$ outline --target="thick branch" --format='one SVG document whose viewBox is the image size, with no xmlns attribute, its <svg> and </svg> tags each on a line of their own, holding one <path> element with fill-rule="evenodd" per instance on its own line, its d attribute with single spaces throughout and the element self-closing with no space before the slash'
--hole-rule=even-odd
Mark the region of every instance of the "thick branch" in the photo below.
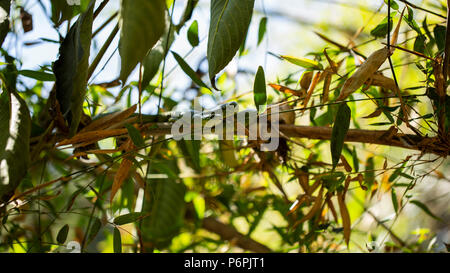
<svg viewBox="0 0 450 273">
<path fill-rule="evenodd" d="M 236 245 L 243 249 L 251 251 L 257 253 L 268 253 L 273 251 L 264 245 L 257 242 L 248 237 L 247 237 L 240 233 L 233 227 L 225 224 L 212 217 L 208 217 L 203 220 L 203 228 L 211 232 L 218 234 L 223 240 L 234 241 L 236 242 Z"/>
<path fill-rule="evenodd" d="M 427 153 L 433 153 L 442 156 L 448 156 L 450 153 L 450 148 L 440 142 L 437 137 L 421 137 L 417 135 L 409 134 L 404 134 L 394 133 L 388 130 L 372 130 L 350 129 L 347 134 L 344 142 L 351 142 L 371 144 L 383 145 L 421 151 Z M 285 125 L 281 124 L 279 128 L 281 133 L 288 137 L 313 139 L 322 140 L 330 140 L 332 133 L 332 127 L 308 126 Z M 166 123 L 164 124 L 159 124 L 157 128 L 149 129 L 145 132 L 151 135 L 166 135 L 171 133 L 171 123 Z"/>
</svg>

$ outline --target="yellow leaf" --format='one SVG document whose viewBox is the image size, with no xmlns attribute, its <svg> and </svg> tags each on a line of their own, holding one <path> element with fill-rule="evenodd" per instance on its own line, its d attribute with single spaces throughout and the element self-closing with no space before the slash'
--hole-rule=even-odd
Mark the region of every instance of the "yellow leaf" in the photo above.
<svg viewBox="0 0 450 273">
<path fill-rule="evenodd" d="M 283 55 L 279 57 L 281 57 L 282 58 L 293 64 L 300 66 L 307 69 L 313 69 L 318 70 L 322 69 L 322 66 L 318 62 L 305 58 L 301 58 Z"/>
</svg>

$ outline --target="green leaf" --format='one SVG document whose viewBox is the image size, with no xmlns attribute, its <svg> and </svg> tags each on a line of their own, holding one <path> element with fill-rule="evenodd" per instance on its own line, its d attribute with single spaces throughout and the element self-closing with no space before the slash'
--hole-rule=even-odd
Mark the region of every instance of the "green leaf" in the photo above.
<svg viewBox="0 0 450 273">
<path fill-rule="evenodd" d="M 433 218 L 439 221 L 442 221 L 442 219 L 438 217 L 430 211 L 430 210 L 426 205 L 421 202 L 417 200 L 412 200 L 409 202 L 415 205 L 421 209 L 428 215 Z"/>
<path fill-rule="evenodd" d="M 159 40 L 165 29 L 165 11 L 166 9 L 164 0 L 123 0 L 121 6 L 121 33 L 119 51 L 121 58 L 121 67 L 120 78 L 124 83 L 138 63 L 142 61 L 146 55 Z"/>
<path fill-rule="evenodd" d="M 375 158 L 371 157 L 367 159 L 364 175 L 365 184 L 366 184 L 370 191 L 370 188 L 371 190 L 373 184 L 375 181 L 375 171 L 374 173 L 375 165 L 374 159 Z"/>
<path fill-rule="evenodd" d="M 435 41 L 438 47 L 439 51 L 441 51 L 445 49 L 446 33 L 446 27 L 439 25 L 437 25 L 434 29 L 434 33 Z"/>
<path fill-rule="evenodd" d="M 287 61 L 291 63 L 307 69 L 320 70 L 323 68 L 321 64 L 315 61 L 305 58 L 301 58 L 283 55 L 280 57 Z"/>
<path fill-rule="evenodd" d="M 359 161 L 356 150 L 355 146 L 353 146 L 352 157 L 353 162 L 353 166 L 355 170 L 355 172 L 359 172 Z"/>
<path fill-rule="evenodd" d="M 197 20 L 194 20 L 188 30 L 187 35 L 188 40 L 192 47 L 195 47 L 199 45 L 199 39 L 198 28 L 198 24 Z"/>
<path fill-rule="evenodd" d="M 199 194 L 198 194 L 194 197 L 193 202 L 194 208 L 199 219 L 203 219 L 204 218 L 205 210 L 205 199 Z"/>
<path fill-rule="evenodd" d="M 53 69 L 56 79 L 56 99 L 58 100 L 61 111 L 70 126 L 70 135 L 74 135 L 77 131 L 79 123 L 81 118 L 83 105 L 86 93 L 90 50 L 92 35 L 93 11 L 95 1 L 91 1 L 89 8 L 85 13 L 81 14 L 76 23 L 71 28 L 61 45 L 59 51 L 59 58 L 54 64 Z"/>
<path fill-rule="evenodd" d="M 345 138 L 347 134 L 350 124 L 351 115 L 351 111 L 346 103 L 342 103 L 339 107 L 336 116 L 334 124 L 332 131 L 331 144 L 331 153 L 332 157 L 333 169 L 334 170 L 338 163 L 341 155 L 344 143 Z"/>
<path fill-rule="evenodd" d="M 93 221 L 92 225 L 91 225 L 89 230 L 87 239 L 86 243 L 89 244 L 97 235 L 100 230 L 100 229 L 102 225 L 101 221 L 99 218 L 95 217 L 93 220 Z"/>
<path fill-rule="evenodd" d="M 61 245 L 63 245 L 65 242 L 67 238 L 69 230 L 69 228 L 68 224 L 66 224 L 60 229 L 57 235 L 57 242 Z"/>
<path fill-rule="evenodd" d="M 158 248 L 162 248 L 169 245 L 173 237 L 178 234 L 183 224 L 185 209 L 185 198 L 186 188 L 183 183 L 177 183 L 175 179 L 168 178 L 170 179 L 152 179 L 148 185 L 149 191 L 153 193 L 144 205 L 144 211 L 149 212 L 149 217 L 144 218 L 142 225 L 146 228 L 142 235 L 143 235 L 144 242 L 148 242 Z"/>
<path fill-rule="evenodd" d="M 143 217 L 146 214 L 139 212 L 134 212 L 119 216 L 114 219 L 114 224 L 119 225 L 123 225 L 135 222 Z"/>
<path fill-rule="evenodd" d="M 130 124 L 125 124 L 125 126 L 127 129 L 129 135 L 135 146 L 140 147 L 141 147 L 145 146 L 145 142 L 142 136 L 140 131 L 137 128 Z"/>
<path fill-rule="evenodd" d="M 385 5 L 388 5 L 388 1 L 390 1 L 391 7 L 392 9 L 397 10 L 399 9 L 399 6 L 395 1 L 391 0 L 385 0 L 383 1 L 387 4 Z"/>
<path fill-rule="evenodd" d="M 27 173 L 30 161 L 29 157 L 30 147 L 31 122 L 30 113 L 24 100 L 16 93 L 3 92 L 0 96 L 0 202 L 9 200 L 13 193 Z"/>
<path fill-rule="evenodd" d="M 398 202 L 396 192 L 394 188 L 392 188 L 391 191 L 391 198 L 394 209 L 397 214 L 398 212 Z"/>
<path fill-rule="evenodd" d="M 267 102 L 266 87 L 266 83 L 265 76 L 263 68 L 260 65 L 257 72 L 254 83 L 254 99 L 255 105 L 259 112 L 263 111 L 261 107 L 261 106 L 265 106 Z"/>
<path fill-rule="evenodd" d="M 186 163 L 189 167 L 193 168 L 197 173 L 201 173 L 200 157 L 201 141 L 197 140 L 186 140 L 182 140 L 177 142 L 177 145 L 181 151 L 187 162 Z M 169 175 L 169 177 L 175 178 L 179 177 L 174 173 L 169 170 L 171 169 L 167 169 L 166 168 L 165 173 Z"/>
<path fill-rule="evenodd" d="M 371 34 L 371 35 L 377 38 L 383 38 L 387 35 L 388 31 L 388 19 L 387 17 L 369 33 Z M 393 19 L 391 14 L 390 23 L 390 27 L 389 32 L 392 31 L 393 27 Z"/>
<path fill-rule="evenodd" d="M 414 12 L 412 8 L 408 7 L 408 16 L 404 16 L 404 18 L 403 18 L 412 29 L 417 32 L 418 36 L 421 36 L 422 34 L 422 32 L 418 24 L 414 19 Z"/>
<path fill-rule="evenodd" d="M 182 69 L 192 80 L 195 83 L 199 86 L 202 87 L 209 89 L 209 88 L 199 77 L 196 73 L 183 59 L 183 58 L 176 53 L 172 51 L 172 53 L 174 56 L 177 62 Z"/>
<path fill-rule="evenodd" d="M 267 30 L 267 17 L 263 17 L 260 21 L 259 25 L 258 36 L 258 41 L 257 45 L 259 45 L 262 41 L 263 40 Z"/>
<path fill-rule="evenodd" d="M 26 70 L 22 70 L 17 72 L 19 73 L 17 74 L 40 81 L 55 81 L 56 79 L 54 74 L 48 73 L 41 71 Z"/>
<path fill-rule="evenodd" d="M 171 24 L 169 16 L 166 11 L 166 27 L 165 32 L 156 44 L 148 53 L 145 57 L 143 63 L 143 68 L 142 85 L 144 88 L 148 86 L 150 82 L 156 75 L 162 62 L 167 55 L 170 48 L 174 41 L 175 37 L 174 27 L 169 25 Z M 168 33 L 170 29 L 170 34 Z"/>
<path fill-rule="evenodd" d="M 113 238 L 113 245 L 114 253 L 122 253 L 122 246 L 121 235 L 119 230 L 116 226 L 114 229 Z"/>
<path fill-rule="evenodd" d="M 423 54 L 425 53 L 426 44 L 425 46 L 426 38 L 426 36 L 424 35 L 418 35 L 414 43 L 414 51 L 419 52 Z"/>
<path fill-rule="evenodd" d="M 233 58 L 243 42 L 246 36 L 253 12 L 254 0 L 211 0 L 211 13 L 209 33 L 208 37 L 207 56 L 209 67 L 209 77 L 214 88 L 217 89 L 215 83 L 215 77 Z"/>
</svg>

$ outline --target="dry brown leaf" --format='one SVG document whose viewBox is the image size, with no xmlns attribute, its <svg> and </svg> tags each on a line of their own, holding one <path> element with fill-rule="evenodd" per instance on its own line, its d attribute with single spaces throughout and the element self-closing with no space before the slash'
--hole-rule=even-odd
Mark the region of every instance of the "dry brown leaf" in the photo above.
<svg viewBox="0 0 450 273">
<path fill-rule="evenodd" d="M 363 117 L 365 119 L 374 118 L 379 116 L 383 113 L 381 109 L 377 109 L 377 110 L 367 116 Z"/>
<path fill-rule="evenodd" d="M 376 73 L 372 75 L 368 81 L 366 81 L 366 84 L 373 86 L 376 86 L 381 87 L 387 90 L 389 90 L 395 93 L 398 93 L 398 89 L 395 82 L 392 78 L 389 78 L 379 73 Z"/>
<path fill-rule="evenodd" d="M 296 200 L 291 206 L 287 214 L 288 215 L 289 215 L 295 212 L 305 201 L 308 197 L 308 196 L 304 194 L 297 198 Z"/>
<path fill-rule="evenodd" d="M 338 98 L 337 97 L 337 101 L 341 101 L 345 99 L 350 95 L 360 88 L 369 78 L 373 76 L 375 72 L 377 72 L 380 67 L 386 60 L 389 57 L 390 53 L 389 49 L 386 47 L 383 48 L 378 50 L 371 54 L 367 59 L 351 77 L 345 81 L 344 85 Z"/>
<path fill-rule="evenodd" d="M 330 58 L 327 53 L 326 49 L 324 49 L 324 54 L 329 64 L 329 67 L 326 69 L 330 69 L 334 74 L 337 74 L 339 65 Z"/>
<path fill-rule="evenodd" d="M 323 198 L 323 188 L 322 186 L 314 202 L 314 204 L 310 211 L 302 218 L 295 223 L 292 228 L 294 229 L 299 225 L 309 220 L 316 215 L 316 214 L 321 207 Z"/>
<path fill-rule="evenodd" d="M 395 46 L 396 44 L 397 46 L 398 35 L 399 37 L 399 32 L 401 24 L 406 7 L 404 7 L 401 14 L 400 19 L 395 29 L 391 39 L 390 44 Z M 396 48 L 391 48 L 391 52 L 392 54 L 395 49 Z"/>
<path fill-rule="evenodd" d="M 305 92 L 308 90 L 311 84 L 314 73 L 313 71 L 307 71 L 305 72 L 304 72 L 300 81 L 300 86 L 302 90 L 305 90 Z"/>
<path fill-rule="evenodd" d="M 306 193 L 310 192 L 309 191 L 310 186 L 309 185 L 309 177 L 308 173 L 301 171 L 300 172 L 297 177 L 298 177 L 298 180 L 301 187 L 304 191 Z"/>
<path fill-rule="evenodd" d="M 338 223 L 338 218 L 336 210 L 333 203 L 332 204 L 331 198 L 332 197 L 328 196 L 326 202 L 328 206 L 328 207 L 331 211 L 336 223 Z"/>
<path fill-rule="evenodd" d="M 295 90 L 288 87 L 276 84 L 269 84 L 269 86 L 270 86 L 276 90 L 280 92 L 293 95 L 299 97 L 303 97 L 305 96 L 305 92 L 302 92 L 302 90 Z"/>
<path fill-rule="evenodd" d="M 344 196 L 342 192 L 338 192 L 337 195 L 338 202 L 341 215 L 342 219 L 344 234 L 344 238 L 348 247 L 350 239 L 351 231 L 351 221 L 349 213 L 346 205 L 344 200 Z"/>
<path fill-rule="evenodd" d="M 360 173 L 359 175 L 358 173 L 357 180 L 358 181 L 361 188 L 362 189 L 366 191 L 369 189 L 367 187 L 363 185 L 364 178 L 362 174 Z"/>
<path fill-rule="evenodd" d="M 332 74 L 325 71 L 326 75 L 324 82 L 323 89 L 322 100 L 322 104 L 323 104 L 327 103 L 329 99 L 329 95 L 330 87 L 332 79 Z"/>
<path fill-rule="evenodd" d="M 304 107 L 307 107 L 308 103 L 311 98 L 316 86 L 319 81 L 320 77 L 322 73 L 321 72 L 317 72 L 314 76 L 310 86 L 305 99 L 303 103 Z M 304 110 L 303 111 L 304 113 Z"/>
<path fill-rule="evenodd" d="M 124 157 L 114 178 L 113 184 L 112 186 L 110 198 L 110 202 L 112 203 L 115 196 L 117 192 L 121 187 L 123 183 L 129 176 L 131 168 L 133 163 L 132 162 L 128 157 Z M 132 143 L 131 139 L 128 139 L 126 143 L 127 143 L 126 147 L 126 151 L 131 151 L 134 147 L 133 143 Z"/>
<path fill-rule="evenodd" d="M 83 144 L 82 146 L 88 145 L 90 144 L 109 137 L 119 136 L 120 135 L 127 134 L 127 129 L 112 129 L 110 130 L 102 130 L 79 133 L 73 137 L 60 142 L 56 147 L 58 147 L 66 145 Z"/>
<path fill-rule="evenodd" d="M 130 170 L 132 165 L 132 161 L 126 158 L 124 158 L 121 163 L 119 168 L 114 178 L 114 180 L 111 191 L 110 200 L 112 202 L 117 192 L 121 187 L 124 181 L 128 178 Z"/>
<path fill-rule="evenodd" d="M 133 106 L 121 112 L 109 114 L 105 116 L 94 121 L 80 131 L 80 133 L 91 131 L 103 130 L 108 128 L 119 122 L 120 122 L 126 119 L 132 115 L 136 110 L 137 109 L 137 105 L 133 105 Z"/>
</svg>

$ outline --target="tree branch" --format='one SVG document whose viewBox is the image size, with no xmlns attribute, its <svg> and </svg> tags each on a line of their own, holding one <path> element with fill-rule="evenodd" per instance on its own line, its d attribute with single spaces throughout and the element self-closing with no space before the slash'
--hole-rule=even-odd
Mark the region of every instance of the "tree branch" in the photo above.
<svg viewBox="0 0 450 273">
<path fill-rule="evenodd" d="M 233 227 L 225 224 L 212 217 L 208 217 L 204 219 L 202 224 L 204 229 L 217 234 L 224 240 L 235 241 L 237 246 L 243 249 L 251 251 L 257 253 L 268 253 L 273 251 L 266 246 L 262 244 L 257 242 L 250 238 L 240 233 Z"/>
<path fill-rule="evenodd" d="M 445 157 L 450 155 L 450 147 L 441 142 L 438 137 L 423 137 L 411 134 L 401 134 L 393 132 L 389 130 L 372 130 L 350 129 L 347 134 L 344 142 L 352 142 L 361 143 L 382 145 L 420 151 L 426 153 L 433 153 Z M 301 126 L 280 124 L 279 128 L 281 133 L 282 133 L 288 137 L 324 140 L 330 140 L 332 135 L 332 127 L 308 126 Z M 171 123 L 158 124 L 158 128 L 148 128 L 145 132 L 150 135 L 167 135 L 171 133 Z"/>
</svg>

